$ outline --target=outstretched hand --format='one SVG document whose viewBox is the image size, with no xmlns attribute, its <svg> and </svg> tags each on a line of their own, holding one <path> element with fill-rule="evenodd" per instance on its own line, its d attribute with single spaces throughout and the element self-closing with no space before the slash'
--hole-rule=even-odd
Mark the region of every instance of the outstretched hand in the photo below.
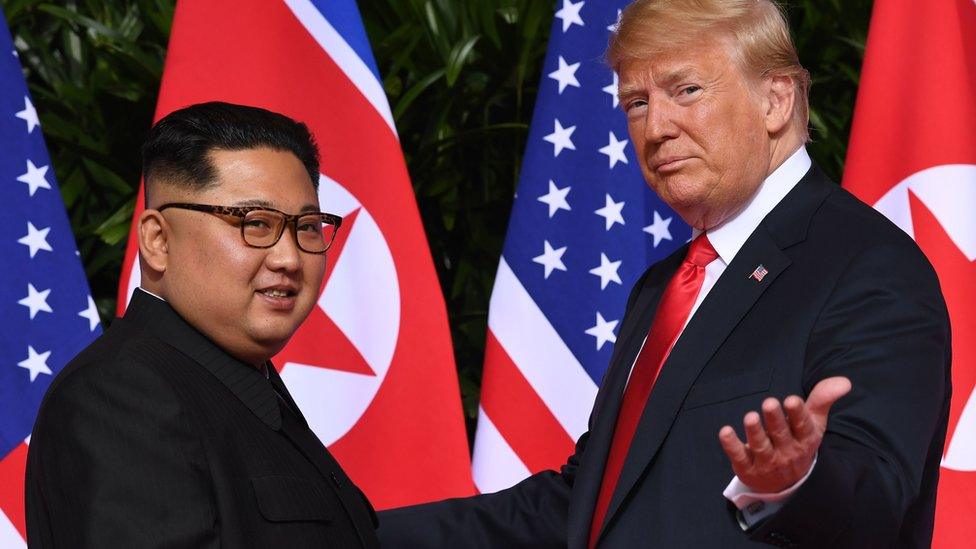
<svg viewBox="0 0 976 549">
<path fill-rule="evenodd" d="M 807 474 L 821 443 L 826 428 L 829 411 L 833 404 L 851 390 L 851 381 L 845 377 L 832 377 L 820 381 L 810 393 L 806 402 L 799 396 L 793 395 L 784 399 L 782 407 L 776 398 L 768 398 L 762 402 L 762 421 L 757 411 L 751 411 L 744 416 L 743 422 L 747 443 L 742 443 L 732 426 L 727 425 L 721 428 L 718 435 L 720 443 L 740 481 L 757 493 L 776 493 L 792 486 Z"/>
</svg>

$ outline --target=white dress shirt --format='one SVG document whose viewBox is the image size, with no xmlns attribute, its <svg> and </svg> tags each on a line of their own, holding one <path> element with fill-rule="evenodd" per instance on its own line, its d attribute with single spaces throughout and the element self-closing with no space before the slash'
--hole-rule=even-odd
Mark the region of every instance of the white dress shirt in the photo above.
<svg viewBox="0 0 976 549">
<path fill-rule="evenodd" d="M 766 178 L 753 196 L 741 211 L 721 225 L 708 231 L 706 236 L 719 256 L 706 266 L 704 281 L 686 322 L 685 327 L 719 278 L 751 235 L 770 211 L 785 197 L 810 169 L 812 162 L 804 146 L 800 148 Z M 740 526 L 746 529 L 766 517 L 776 512 L 809 476 L 813 468 L 812 464 L 810 469 L 800 481 L 783 491 L 775 494 L 756 493 L 735 476 L 722 494 L 741 510 Z M 692 238 L 698 237 L 701 231 L 693 230 Z M 737 418 L 730 418 L 730 424 Z"/>
</svg>

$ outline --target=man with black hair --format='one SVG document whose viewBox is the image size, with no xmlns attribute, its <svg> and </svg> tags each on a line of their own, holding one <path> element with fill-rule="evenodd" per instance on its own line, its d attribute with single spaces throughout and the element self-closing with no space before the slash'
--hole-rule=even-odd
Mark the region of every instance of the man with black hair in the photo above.
<svg viewBox="0 0 976 549">
<path fill-rule="evenodd" d="M 38 413 L 28 457 L 26 488 L 28 542 L 34 547 L 377 547 L 375 514 L 368 501 L 312 432 L 269 360 L 281 350 L 315 305 L 325 269 L 325 256 L 342 218 L 318 211 L 318 149 L 305 125 L 264 109 L 221 103 L 204 103 L 177 110 L 152 127 L 142 153 L 147 205 L 137 224 L 142 280 L 123 317 L 62 370 L 51 386 Z"/>
</svg>

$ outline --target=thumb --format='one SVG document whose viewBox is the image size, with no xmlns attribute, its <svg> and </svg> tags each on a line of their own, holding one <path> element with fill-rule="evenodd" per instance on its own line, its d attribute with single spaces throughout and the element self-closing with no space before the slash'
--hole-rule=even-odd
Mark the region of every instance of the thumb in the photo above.
<svg viewBox="0 0 976 549">
<path fill-rule="evenodd" d="M 817 383 L 809 395 L 806 403 L 809 411 L 820 424 L 824 424 L 829 411 L 833 404 L 842 397 L 849 393 L 852 387 L 851 381 L 847 377 L 837 376 L 824 379 Z"/>
</svg>

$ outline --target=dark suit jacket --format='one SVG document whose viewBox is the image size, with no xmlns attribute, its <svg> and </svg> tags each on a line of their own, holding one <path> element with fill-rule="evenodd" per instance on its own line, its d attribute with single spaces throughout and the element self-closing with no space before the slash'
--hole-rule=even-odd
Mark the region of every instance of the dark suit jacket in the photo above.
<svg viewBox="0 0 976 549">
<path fill-rule="evenodd" d="M 948 317 L 935 273 L 914 242 L 885 218 L 832 183 L 815 166 L 758 226 L 712 289 L 674 347 L 646 405 L 599 537 L 599 547 L 747 547 L 759 542 L 807 547 L 925 547 L 930 541 L 950 392 Z M 593 512 L 616 417 L 629 370 L 650 325 L 663 289 L 686 253 L 686 247 L 649 269 L 633 290 L 606 376 L 595 400 L 589 427 L 562 471 L 537 474 L 508 490 L 467 500 L 454 500 L 380 514 L 380 540 L 392 547 L 586 547 Z M 742 416 L 769 396 L 806 395 L 819 380 L 836 375 L 849 376 L 854 390 L 834 406 L 813 473 L 781 510 L 747 534 L 739 528 L 733 508 L 720 493 L 734 475 L 716 437 L 724 423 L 741 427 Z M 769 272 L 760 283 L 748 276 L 762 263 Z"/>
<path fill-rule="evenodd" d="M 26 485 L 27 538 L 31 547 L 377 547 L 373 511 L 368 502 L 310 430 L 272 367 L 269 380 L 254 368 L 232 358 L 191 327 L 164 302 L 137 290 L 124 317 L 116 320 L 108 331 L 66 366 L 49 388 L 37 418 L 29 448 Z"/>
</svg>

